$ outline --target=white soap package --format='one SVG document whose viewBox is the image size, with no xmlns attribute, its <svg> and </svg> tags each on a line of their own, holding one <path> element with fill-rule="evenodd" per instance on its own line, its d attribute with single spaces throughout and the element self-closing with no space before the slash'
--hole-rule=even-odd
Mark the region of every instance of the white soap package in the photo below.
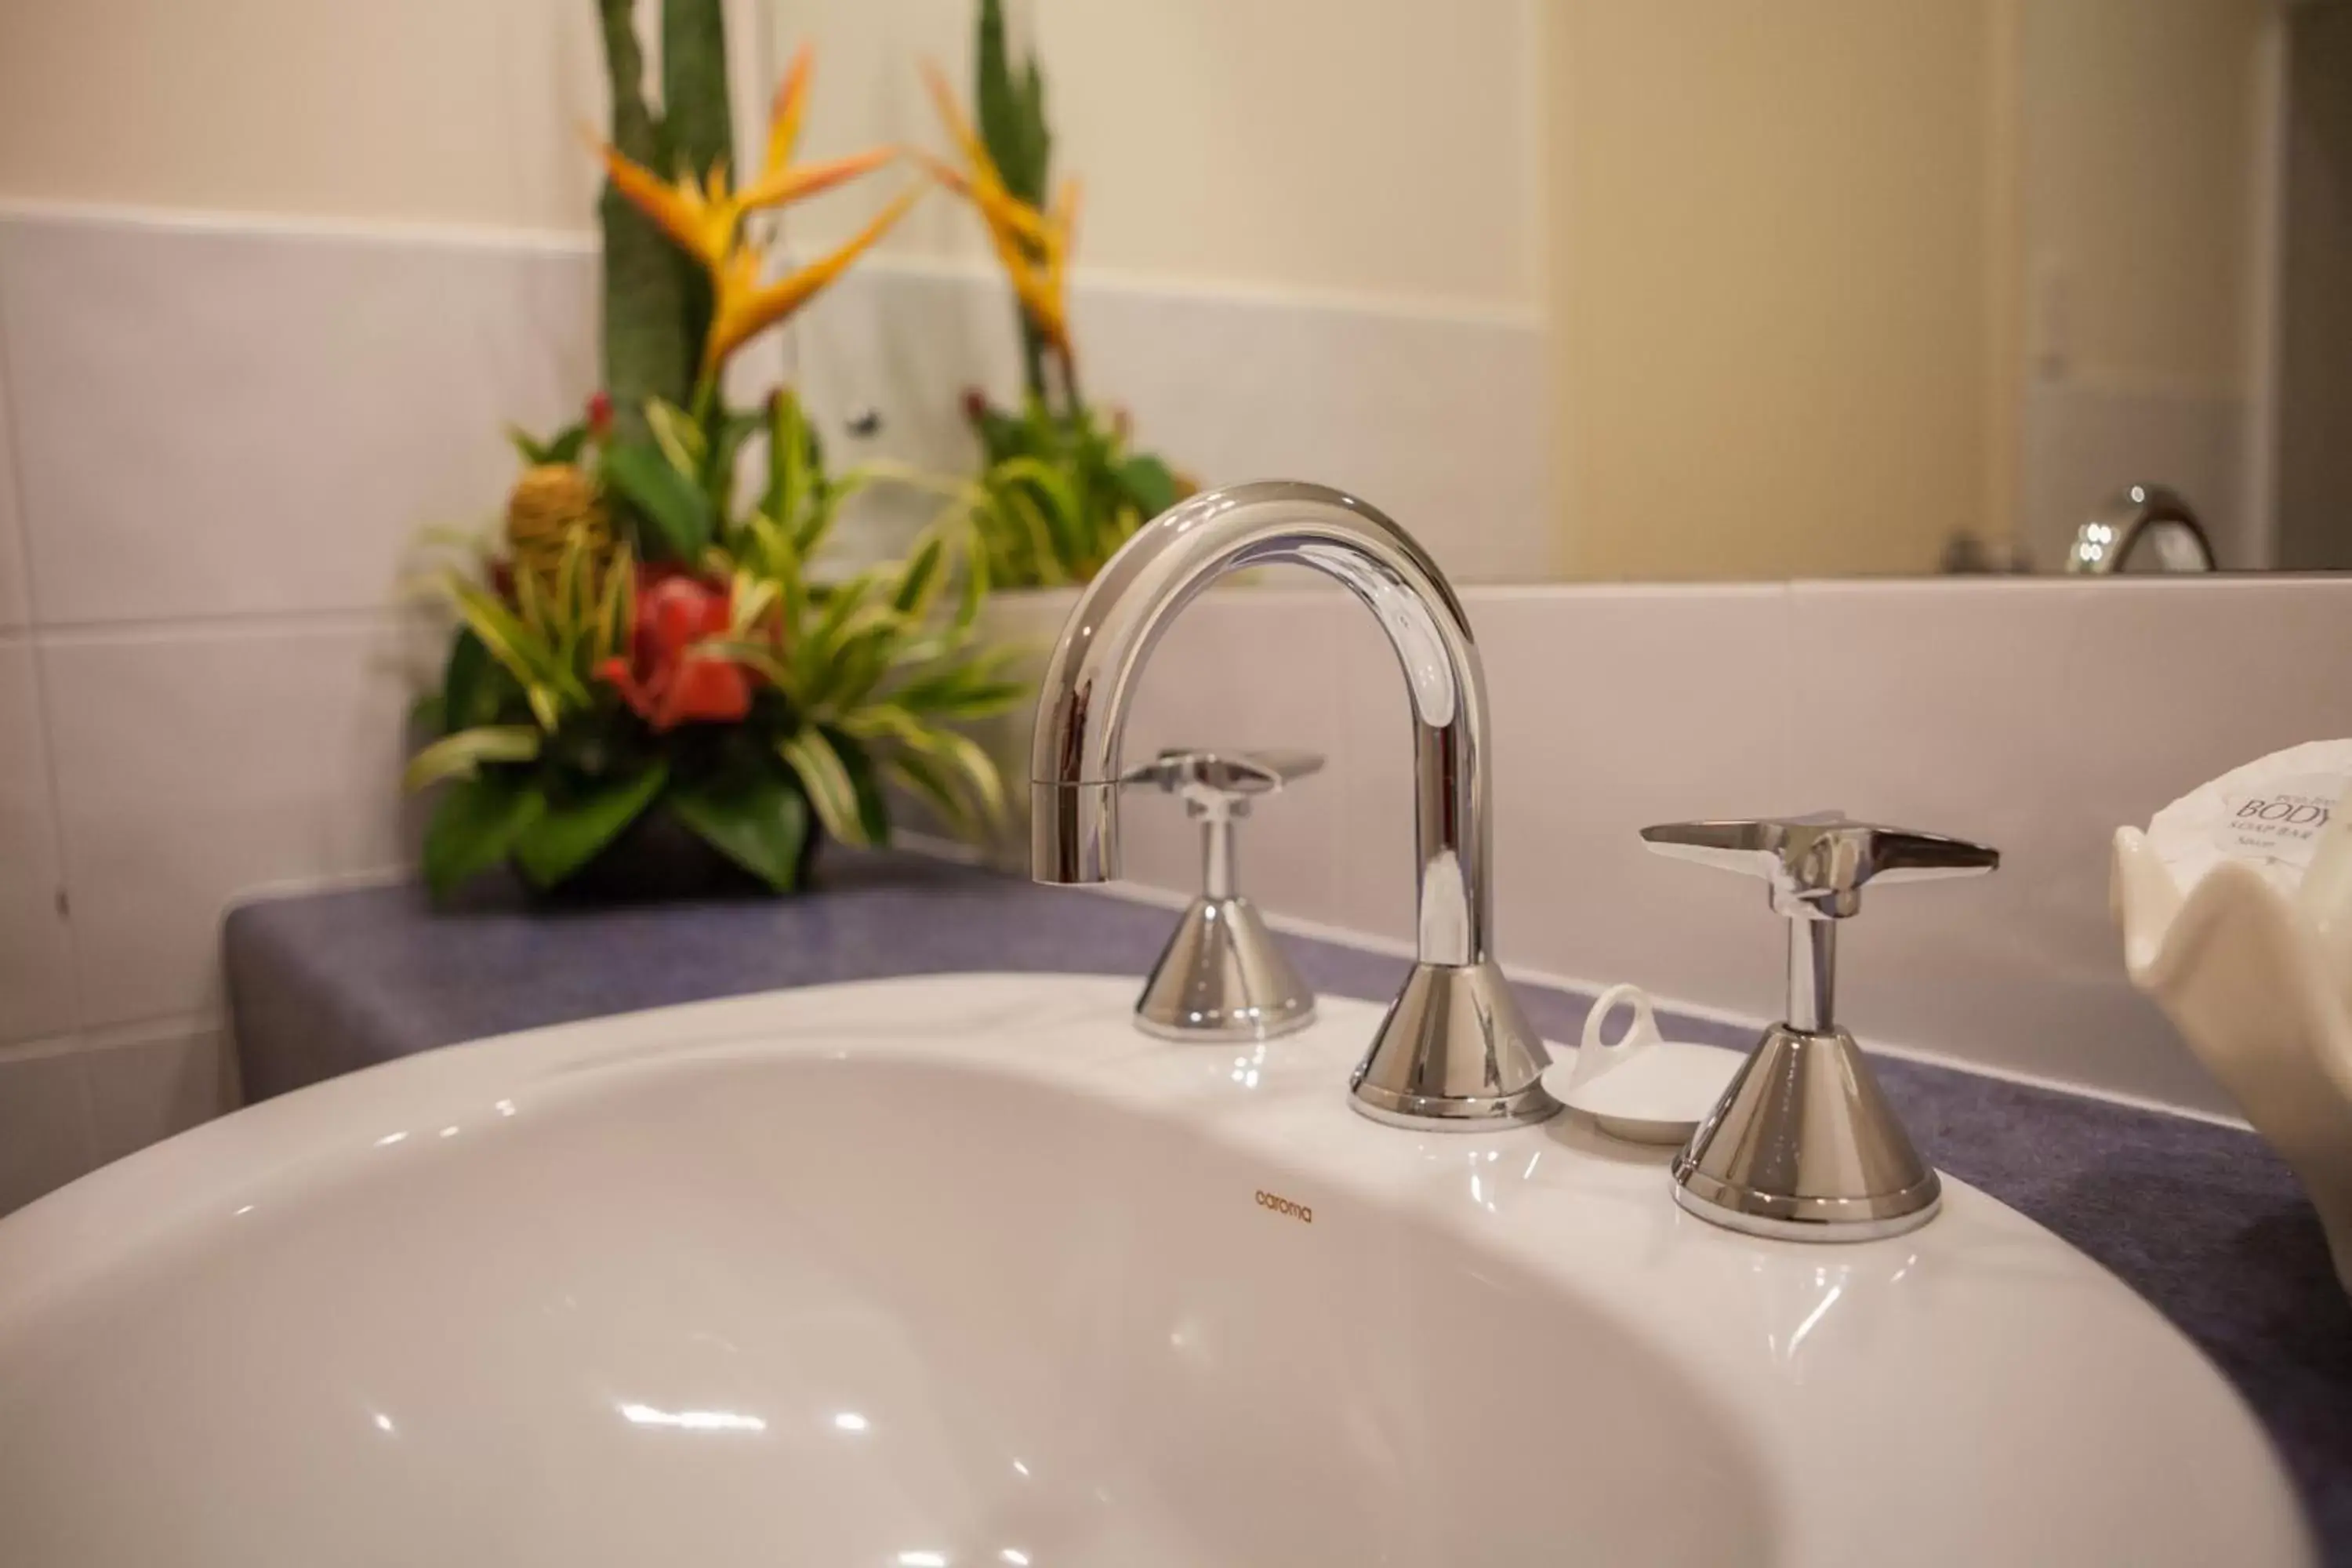
<svg viewBox="0 0 2352 1568">
<path fill-rule="evenodd" d="M 2319 1214 L 2341 1284 L 2352 1293 L 2352 739 L 2294 746 L 2231 771 L 2157 813 L 2147 834 L 2126 826 L 2114 833 L 2111 899 L 2123 931 L 2125 967 L 2134 986 L 2156 1001 L 2199 1061 L 2294 1172 Z"/>
<path fill-rule="evenodd" d="M 2352 739 L 2309 742 L 2246 763 L 2198 788 L 2155 814 L 2146 839 L 2182 895 L 2189 893 L 2210 870 L 2228 860 L 2246 861 L 2284 894 L 2294 895 L 2321 845 L 2324 833 L 2352 783 Z"/>
</svg>

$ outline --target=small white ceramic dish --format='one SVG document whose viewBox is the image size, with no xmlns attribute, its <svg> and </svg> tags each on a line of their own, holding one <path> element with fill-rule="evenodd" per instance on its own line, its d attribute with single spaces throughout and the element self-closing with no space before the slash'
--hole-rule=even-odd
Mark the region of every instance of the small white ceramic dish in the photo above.
<svg viewBox="0 0 2352 1568">
<path fill-rule="evenodd" d="M 1669 1145 L 1684 1143 L 1719 1100 L 1743 1060 L 1741 1053 L 1717 1047 L 1662 1038 L 1650 996 L 1638 986 L 1622 984 L 1602 994 L 1588 1015 L 1574 1061 L 1555 1063 L 1544 1075 L 1544 1088 L 1570 1110 L 1590 1115 L 1601 1131 L 1627 1142 Z M 1613 1042 L 1604 1039 L 1606 1021 L 1621 1006 L 1631 1007 L 1632 1019 L 1624 1034 Z"/>
</svg>

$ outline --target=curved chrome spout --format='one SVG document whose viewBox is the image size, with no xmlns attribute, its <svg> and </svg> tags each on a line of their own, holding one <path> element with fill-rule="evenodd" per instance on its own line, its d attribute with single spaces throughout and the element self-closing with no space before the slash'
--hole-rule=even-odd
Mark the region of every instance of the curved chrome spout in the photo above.
<svg viewBox="0 0 2352 1568">
<path fill-rule="evenodd" d="M 2119 574 L 2144 538 L 2154 552 L 2160 571 L 2168 573 L 2210 573 L 2218 569 L 2210 541 L 2187 499 L 2167 486 L 2134 484 L 2117 492 L 2099 513 L 2080 527 L 2066 559 L 2065 571 L 2071 574 Z"/>
<path fill-rule="evenodd" d="M 1263 482 L 1197 495 L 1145 526 L 1098 574 L 1072 613 L 1045 671 L 1032 758 L 1032 867 L 1037 881 L 1098 883 L 1118 875 L 1118 816 L 1123 724 L 1137 678 L 1156 640 L 1190 600 L 1227 572 L 1281 562 L 1316 568 L 1345 584 L 1380 620 L 1401 662 L 1409 689 L 1415 752 L 1419 962 L 1354 1079 L 1355 1104 L 1371 1116 L 1411 1123 L 1486 1127 L 1538 1120 L 1559 1109 L 1537 1082 L 1547 1058 L 1490 955 L 1491 857 L 1484 680 L 1465 614 L 1437 565 L 1406 532 L 1369 505 L 1332 489 L 1297 482 Z"/>
</svg>

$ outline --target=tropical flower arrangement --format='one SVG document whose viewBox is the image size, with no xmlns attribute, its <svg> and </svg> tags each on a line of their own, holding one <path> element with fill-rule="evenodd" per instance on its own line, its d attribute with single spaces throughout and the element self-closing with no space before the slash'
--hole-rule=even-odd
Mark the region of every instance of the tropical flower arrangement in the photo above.
<svg viewBox="0 0 2352 1568">
<path fill-rule="evenodd" d="M 1026 689 L 1003 673 L 1014 650 L 981 648 L 975 630 L 992 552 L 972 550 L 967 514 L 942 514 L 898 561 L 853 573 L 831 569 L 824 552 L 845 500 L 874 476 L 828 473 L 820 444 L 789 387 L 751 409 L 730 405 L 724 373 L 740 347 L 803 308 L 904 216 L 920 187 L 906 189 L 839 249 L 771 281 L 764 214 L 877 172 L 898 155 L 885 148 L 812 165 L 793 162 L 812 73 L 803 49 L 777 91 L 757 178 L 732 179 L 719 0 L 665 0 L 662 115 L 646 105 L 629 0 L 600 0 L 614 99 L 604 197 L 604 386 L 580 422 L 546 438 L 513 436 L 526 467 L 508 502 L 501 536 L 435 580 L 458 621 L 439 688 L 420 707 L 433 736 L 406 770 L 410 787 L 443 786 L 423 845 L 424 875 L 436 897 L 504 863 L 541 889 L 569 882 L 629 835 L 665 823 L 775 891 L 800 886 L 820 835 L 854 846 L 883 841 L 890 831 L 888 784 L 920 798 L 947 824 L 978 837 L 1001 809 L 1001 782 L 985 752 L 953 726 L 1018 703 Z M 739 472 L 764 467 L 754 494 L 741 495 Z"/>
<path fill-rule="evenodd" d="M 975 127 L 936 68 L 926 68 L 927 86 L 957 152 L 957 164 L 925 156 L 937 180 L 969 201 L 980 216 L 1013 292 L 1022 340 L 1025 396 L 1018 410 L 1000 409 L 977 390 L 966 393 L 965 414 L 982 448 L 984 468 L 971 494 L 971 507 L 992 583 L 1007 587 L 1087 582 L 1138 528 L 1194 489 L 1158 457 L 1132 448 L 1127 418 L 1092 406 L 1082 394 L 1067 306 L 1067 277 L 1076 238 L 1080 187 L 1069 177 L 1048 202 L 1052 145 L 1042 76 L 1033 53 L 1013 66 L 999 0 L 980 0 L 976 31 Z"/>
</svg>

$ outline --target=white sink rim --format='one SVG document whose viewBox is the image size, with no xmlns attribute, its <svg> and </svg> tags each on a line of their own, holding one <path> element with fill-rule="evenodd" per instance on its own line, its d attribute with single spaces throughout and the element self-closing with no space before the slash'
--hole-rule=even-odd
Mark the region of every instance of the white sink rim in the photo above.
<svg viewBox="0 0 2352 1568">
<path fill-rule="evenodd" d="M 1562 1123 L 1485 1134 L 1414 1133 L 1373 1125 L 1347 1109 L 1345 1074 L 1380 1016 L 1370 1004 L 1329 998 L 1316 1026 L 1262 1047 L 1167 1044 L 1130 1030 L 1131 982 L 1097 977 L 968 974 L 866 982 L 736 998 L 553 1026 L 407 1058 L 254 1107 L 104 1169 L 0 1222 L 0 1370 L 65 1298 L 161 1247 L 193 1247 L 247 1205 L 291 1200 L 320 1184 L 432 1150 L 393 1136 L 457 1116 L 519 1115 L 696 1062 L 863 1053 L 1027 1077 L 1192 1129 L 1284 1184 L 1442 1224 L 1603 1311 L 1701 1379 L 1770 1467 L 1783 1552 L 1790 1562 L 1869 1561 L 1904 1545 L 1918 1562 L 2063 1561 L 2092 1542 L 2186 1552 L 2224 1521 L 2236 1562 L 2294 1563 L 2315 1559 L 2293 1491 L 2252 1414 L 2200 1353 L 2117 1280 L 2023 1217 L 1948 1177 L 1945 1215 L 1914 1236 L 1848 1247 L 1810 1247 L 1739 1236 L 1700 1224 L 1671 1204 L 1658 1157 Z M 2126 1435 L 2159 1445 L 2163 1476 L 2193 1468 L 2199 1487 L 2147 1486 L 2111 1474 L 2105 1500 L 2051 1485 L 2053 1464 L 2097 1453 L 2119 1466 Z M 2016 1398 L 2083 1375 L 2090 1351 L 2095 1380 L 2014 1413 L 1998 1431 L 1948 1426 L 1938 1412 L 2000 1396 L 1983 1381 L 2013 1375 Z M 2002 1368 L 1986 1361 L 1982 1313 L 2019 1310 Z M 1890 1363 L 1863 1348 L 1885 1336 L 1951 1351 Z M 1915 1417 L 1900 1435 L 1865 1428 L 1853 1413 L 1893 1408 Z M 1952 1362 L 1976 1368 L 1964 1387 L 1942 1370 Z M 1933 1538 L 1906 1535 L 1932 1518 Z"/>
</svg>

